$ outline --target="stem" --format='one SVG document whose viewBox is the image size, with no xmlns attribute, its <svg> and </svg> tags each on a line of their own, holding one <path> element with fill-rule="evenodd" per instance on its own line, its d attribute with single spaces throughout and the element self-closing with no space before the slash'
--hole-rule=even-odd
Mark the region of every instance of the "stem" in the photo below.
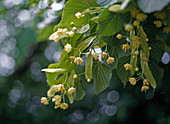
<svg viewBox="0 0 170 124">
<path fill-rule="evenodd" d="M 85 72 L 83 73 L 78 74 L 78 76 L 85 74 Z"/>
</svg>

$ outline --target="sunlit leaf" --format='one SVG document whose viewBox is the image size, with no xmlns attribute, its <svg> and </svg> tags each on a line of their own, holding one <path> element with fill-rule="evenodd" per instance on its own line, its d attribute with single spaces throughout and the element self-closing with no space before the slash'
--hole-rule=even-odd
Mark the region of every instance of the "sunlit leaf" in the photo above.
<svg viewBox="0 0 170 124">
<path fill-rule="evenodd" d="M 55 29 L 59 28 L 63 28 L 68 27 L 66 28 L 71 28 L 73 27 L 69 24 L 72 22 L 74 22 L 75 26 L 78 27 L 82 27 L 82 25 L 84 25 L 88 24 L 89 20 L 89 14 L 87 14 L 83 17 L 79 19 L 77 19 L 75 15 L 77 12 L 81 12 L 81 13 L 87 9 L 88 8 L 93 7 L 97 7 L 99 6 L 96 2 L 95 0 L 79 0 L 81 1 L 73 0 L 69 0 L 65 5 L 63 12 L 62 18 L 60 23 L 55 27 Z"/>
</svg>

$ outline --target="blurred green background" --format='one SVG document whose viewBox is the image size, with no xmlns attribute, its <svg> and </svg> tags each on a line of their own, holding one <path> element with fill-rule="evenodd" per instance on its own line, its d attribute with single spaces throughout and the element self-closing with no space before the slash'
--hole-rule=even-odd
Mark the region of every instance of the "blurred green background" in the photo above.
<svg viewBox="0 0 170 124">
<path fill-rule="evenodd" d="M 170 124 L 170 56 L 166 51 L 159 65 L 166 71 L 163 79 L 159 86 L 157 87 L 155 92 L 151 91 L 144 93 L 140 93 L 140 86 L 133 87 L 128 85 L 124 88 L 117 76 L 115 71 L 109 87 L 103 92 L 98 95 L 94 95 L 93 84 L 91 83 L 87 83 L 83 80 L 83 87 L 86 91 L 86 95 L 83 100 L 74 102 L 67 110 L 55 110 L 53 104 L 44 107 L 40 102 L 41 97 L 46 95 L 46 93 L 49 87 L 46 82 L 46 78 L 45 73 L 41 72 L 41 69 L 45 68 L 52 63 L 58 62 L 62 50 L 62 46 L 59 42 L 55 43 L 47 40 L 49 36 L 53 31 L 53 27 L 60 21 L 63 7 L 65 1 L 31 0 L 0 0 L 0 124 L 64 124 L 66 123 L 71 124 L 75 123 L 88 124 L 94 123 L 99 124 L 145 124 L 149 123 L 152 124 Z M 106 1 L 105 5 L 112 3 L 114 1 Z"/>
</svg>

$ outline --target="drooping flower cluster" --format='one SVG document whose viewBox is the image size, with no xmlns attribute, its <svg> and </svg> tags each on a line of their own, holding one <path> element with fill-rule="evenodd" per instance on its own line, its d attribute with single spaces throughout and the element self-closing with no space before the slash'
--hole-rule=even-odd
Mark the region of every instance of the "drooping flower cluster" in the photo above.
<svg viewBox="0 0 170 124">
<path fill-rule="evenodd" d="M 68 108 L 68 104 L 66 103 L 65 102 L 65 97 L 63 97 L 67 94 L 72 94 L 74 93 L 76 89 L 73 87 L 69 88 L 66 90 L 63 84 L 59 84 L 57 85 L 52 85 L 52 86 L 47 92 L 47 97 L 49 98 L 43 97 L 41 99 L 41 103 L 45 105 L 48 105 L 50 100 L 52 99 L 53 100 L 51 101 L 55 103 L 55 107 L 54 107 L 55 109 L 60 108 L 64 110 Z"/>
</svg>

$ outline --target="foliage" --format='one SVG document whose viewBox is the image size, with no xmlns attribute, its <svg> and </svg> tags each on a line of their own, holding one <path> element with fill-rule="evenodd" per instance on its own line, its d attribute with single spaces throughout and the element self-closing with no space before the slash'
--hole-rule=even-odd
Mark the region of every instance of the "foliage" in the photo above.
<svg viewBox="0 0 170 124">
<path fill-rule="evenodd" d="M 70 87 L 76 87 L 75 99 L 80 100 L 86 94 L 81 86 L 81 78 L 77 67 L 83 64 L 80 64 L 85 61 L 85 71 L 83 74 L 88 83 L 93 81 L 95 94 L 98 94 L 103 91 L 109 86 L 112 75 L 112 70 L 116 70 L 117 74 L 125 87 L 128 82 L 133 85 L 135 85 L 137 81 L 142 84 L 141 91 L 145 91 L 155 89 L 160 82 L 163 76 L 163 70 L 158 65 L 165 50 L 164 46 L 161 41 L 159 41 L 157 37 L 150 37 L 149 32 L 156 29 L 163 33 L 169 33 L 169 27 L 168 23 L 162 23 L 168 20 L 166 11 L 168 11 L 168 7 L 165 7 L 169 2 L 161 3 L 157 9 L 149 6 L 154 6 L 153 1 L 147 1 L 151 4 L 146 4 L 147 2 L 136 1 L 125 0 L 122 2 L 117 1 L 113 3 L 108 8 L 104 8 L 96 3 L 95 0 L 81 0 L 79 3 L 75 0 L 69 0 L 65 5 L 63 12 L 62 18 L 59 24 L 55 26 L 55 32 L 48 38 L 57 42 L 62 39 L 64 40 L 64 48 L 59 63 L 50 65 L 48 69 L 55 69 L 60 68 L 66 70 L 65 72 L 46 72 L 47 76 L 47 81 L 50 86 L 59 86 L 59 84 L 63 84 L 64 90 L 59 93 L 62 96 L 69 94 Z M 99 53 L 96 52 L 96 45 L 103 51 Z M 154 24 L 153 29 L 145 26 L 151 23 Z M 79 80 L 79 84 L 75 83 L 70 84 L 70 77 L 73 82 Z M 86 61 L 81 58 L 83 57 L 88 59 Z M 64 96 L 61 102 L 65 101 Z M 162 12 L 154 12 L 158 10 Z M 53 93 L 52 99 L 55 95 Z M 142 89 L 146 87 L 148 89 Z M 78 92 L 80 96 L 77 96 Z M 71 73 L 74 72 L 74 75 Z M 72 96 L 71 99 L 74 99 Z M 57 109 L 59 106 L 56 106 Z"/>
</svg>

